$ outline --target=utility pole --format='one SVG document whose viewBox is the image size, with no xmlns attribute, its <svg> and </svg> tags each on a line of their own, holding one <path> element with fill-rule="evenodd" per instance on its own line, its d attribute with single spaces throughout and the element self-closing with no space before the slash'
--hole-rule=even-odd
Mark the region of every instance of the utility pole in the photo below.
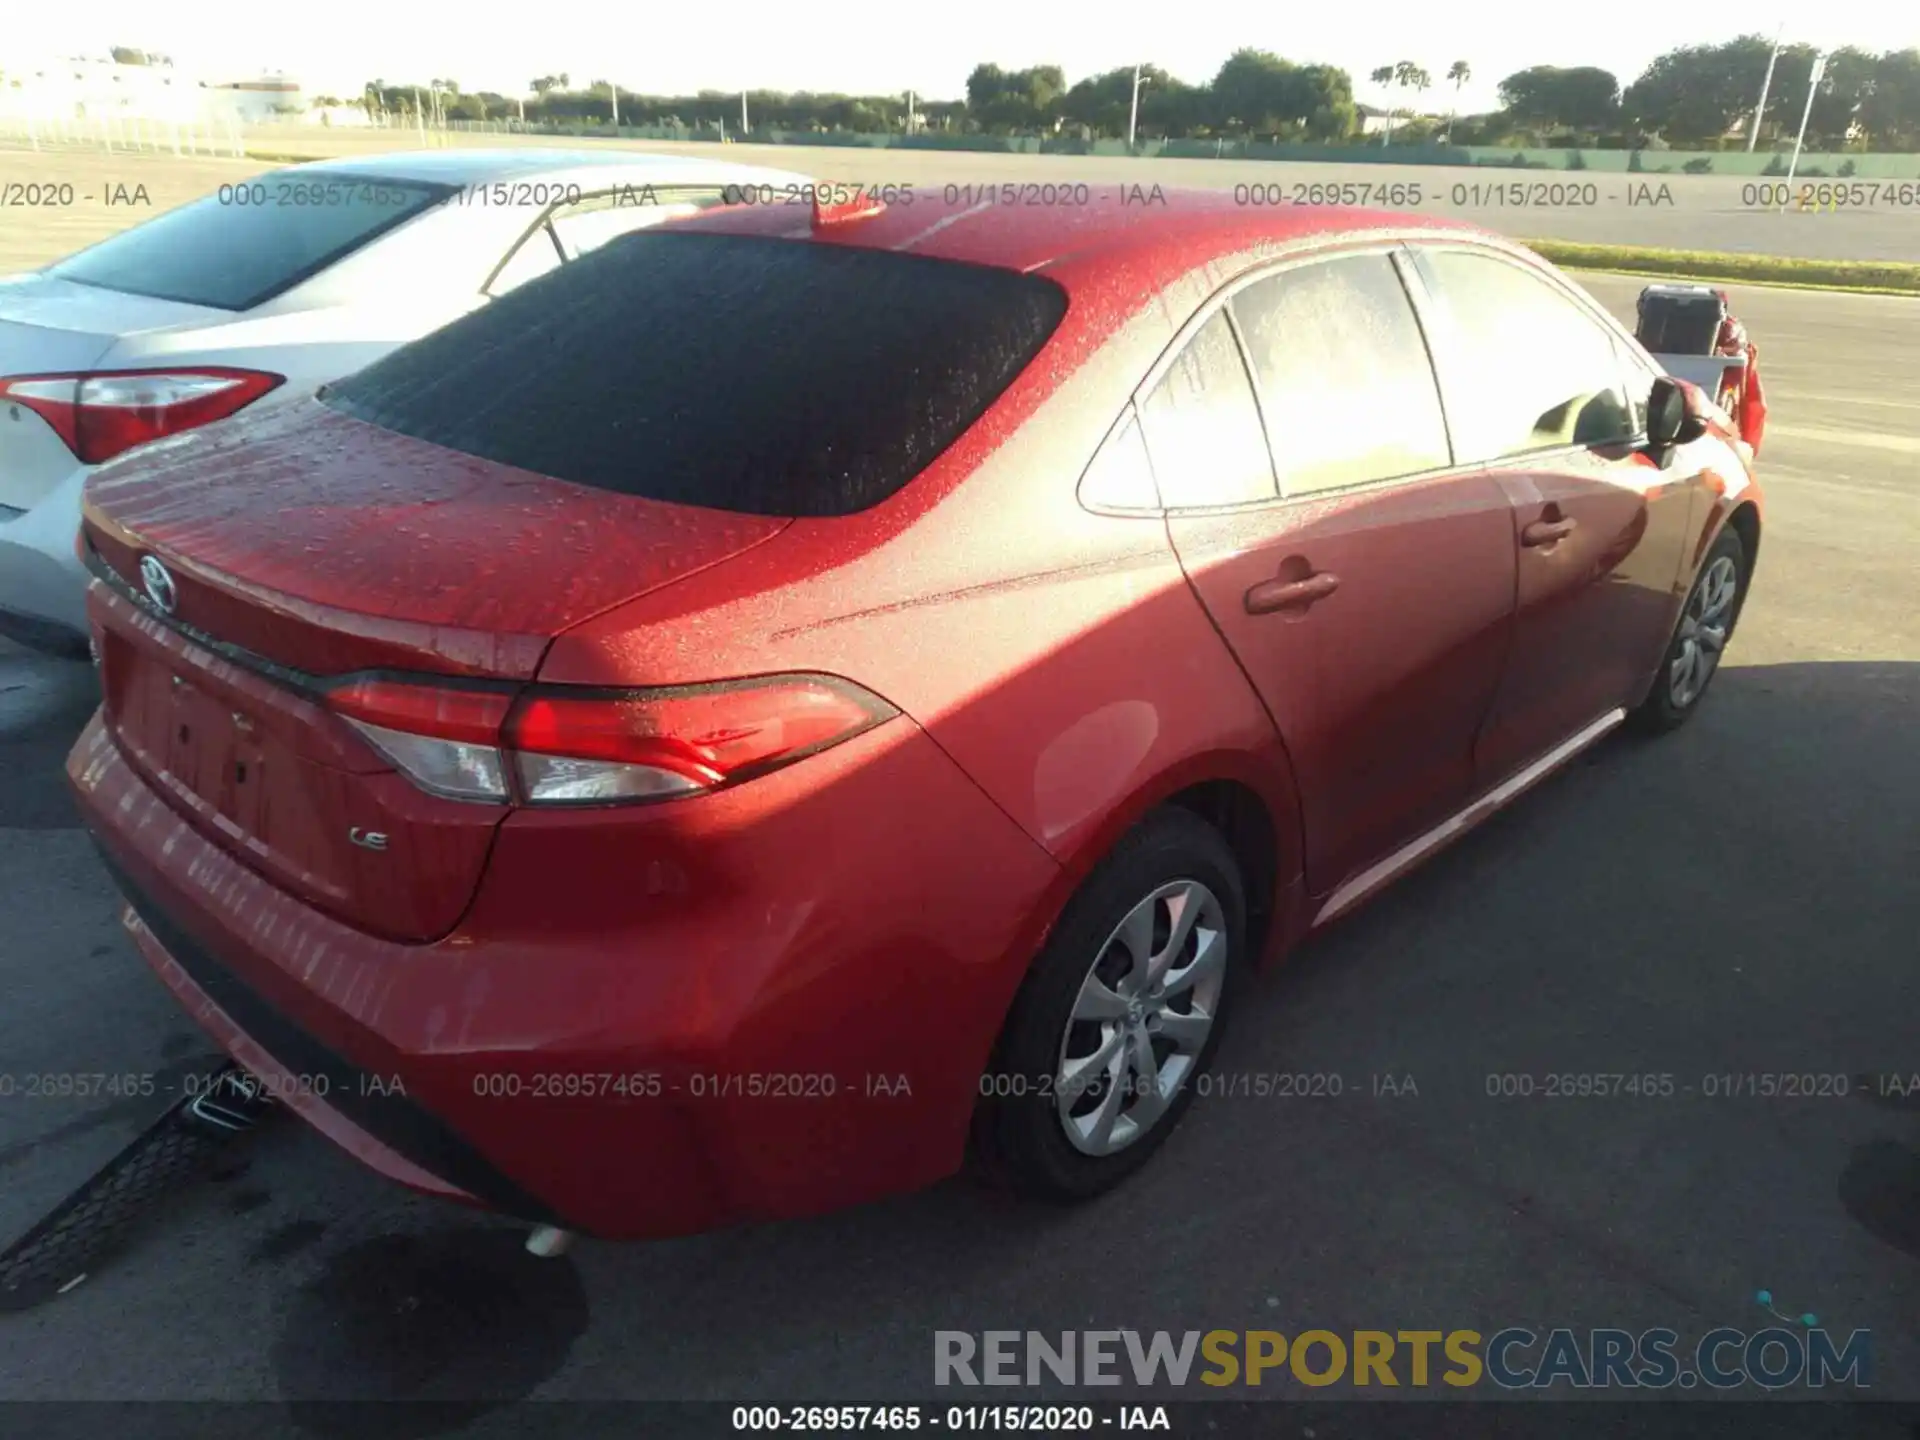
<svg viewBox="0 0 1920 1440">
<path fill-rule="evenodd" d="M 1142 83 L 1141 65 L 1136 63 L 1134 70 L 1128 134 L 1128 143 L 1130 152 L 1134 148 L 1136 140 L 1140 90 Z"/>
<path fill-rule="evenodd" d="M 613 128 L 617 132 L 619 125 L 617 90 L 617 84 L 609 79 L 608 83 L 610 94 L 612 121 Z"/>
<path fill-rule="evenodd" d="M 741 129 L 743 137 L 750 132 L 750 127 L 748 109 L 748 93 L 743 89 L 741 96 Z"/>
<path fill-rule="evenodd" d="M 1750 154 L 1755 148 L 1780 50 L 1784 27 L 1784 21 L 1777 31 L 1762 85 L 1751 129 L 1747 150 Z"/>
<path fill-rule="evenodd" d="M 1784 211 L 1800 157 L 1812 106 L 1829 54 L 1823 51 L 1815 56 L 1810 76 L 1808 93 L 1785 183 L 1782 189 L 1781 209 Z"/>
</svg>

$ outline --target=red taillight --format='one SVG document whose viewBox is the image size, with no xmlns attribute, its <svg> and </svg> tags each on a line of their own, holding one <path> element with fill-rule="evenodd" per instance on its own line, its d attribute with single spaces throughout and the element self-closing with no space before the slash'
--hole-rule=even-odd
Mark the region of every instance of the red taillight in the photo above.
<svg viewBox="0 0 1920 1440">
<path fill-rule="evenodd" d="M 1745 379 L 1747 367 L 1743 364 L 1725 366 L 1720 383 L 1717 401 L 1721 408 L 1731 415 L 1735 413 L 1739 403 L 1741 390 Z"/>
<path fill-rule="evenodd" d="M 354 680 L 329 693 L 327 702 L 422 788 L 454 798 L 534 804 L 609 804 L 684 795 L 751 778 L 848 739 L 897 713 L 891 706 L 848 682 L 816 675 L 786 675 L 688 688 L 611 692 L 535 686 L 520 692 L 378 679 Z"/>
<path fill-rule="evenodd" d="M 23 376 L 0 379 L 0 398 L 32 410 L 48 423 L 81 462 L 97 465 L 135 446 L 226 418 L 283 383 L 284 377 L 271 373 L 221 367 L 197 367 L 189 369 L 109 372 Z"/>
<path fill-rule="evenodd" d="M 503 804 L 510 799 L 504 761 L 498 746 L 501 726 L 513 697 L 510 690 L 357 678 L 329 692 L 328 704 L 422 789 L 450 798 Z"/>
<path fill-rule="evenodd" d="M 432 738 L 487 745 L 498 745 L 501 729 L 514 695 L 496 688 L 474 688 L 374 679 L 356 679 L 327 693 L 330 707 L 346 718 Z"/>
</svg>

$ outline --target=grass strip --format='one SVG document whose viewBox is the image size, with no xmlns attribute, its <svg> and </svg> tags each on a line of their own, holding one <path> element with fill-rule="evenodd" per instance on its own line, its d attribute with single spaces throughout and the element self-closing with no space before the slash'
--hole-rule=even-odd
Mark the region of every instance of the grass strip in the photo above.
<svg viewBox="0 0 1920 1440">
<path fill-rule="evenodd" d="M 1605 271 L 1651 278 L 1688 279 L 1702 282 L 1755 284 L 1854 293 L 1920 296 L 1920 264 L 1868 261 L 1828 260 L 1727 252 L 1688 251 L 1527 238 L 1521 242 L 1555 264 L 1570 269 Z"/>
</svg>

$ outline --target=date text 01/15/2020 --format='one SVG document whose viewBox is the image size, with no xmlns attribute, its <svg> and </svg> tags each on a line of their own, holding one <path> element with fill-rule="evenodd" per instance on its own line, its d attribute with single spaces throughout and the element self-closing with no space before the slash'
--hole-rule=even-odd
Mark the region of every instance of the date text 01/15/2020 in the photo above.
<svg viewBox="0 0 1920 1440">
<path fill-rule="evenodd" d="M 1419 1098 L 1420 1090 L 1412 1073 L 1373 1072 L 1356 1081 L 1336 1072 L 1230 1072 L 1204 1072 L 1187 1082 L 1197 1098 L 1336 1099 L 1344 1096 L 1380 1099 Z M 1070 1083 L 1050 1074 L 1027 1074 L 1016 1072 L 987 1072 L 980 1077 L 979 1092 L 983 1097 L 1010 1098 L 1033 1095 L 1042 1098 L 1102 1094 L 1111 1080 L 1103 1071 Z M 1132 1084 L 1152 1083 L 1135 1079 Z"/>
<path fill-rule="evenodd" d="M 479 1072 L 472 1077 L 472 1093 L 481 1098 L 547 1100 L 642 1100 L 669 1097 L 696 1100 L 826 1100 L 851 1097 L 878 1099 L 912 1097 L 911 1078 L 905 1074 L 869 1073 L 851 1080 L 831 1072 L 731 1072 L 693 1071 L 671 1077 L 660 1071 L 620 1072 L 507 1072 Z"/>
<path fill-rule="evenodd" d="M 1165 1406 L 1145 1405 L 966 1405 L 924 1409 L 917 1405 L 806 1405 L 798 1406 L 735 1406 L 731 1416 L 733 1431 L 817 1433 L 823 1431 L 1007 1431 L 1057 1433 L 1087 1433 L 1103 1429 L 1167 1431 L 1172 1428 Z"/>
<path fill-rule="evenodd" d="M 1812 1099 L 1845 1098 L 1857 1088 L 1876 1088 L 1839 1072 L 1719 1072 L 1692 1077 L 1684 1084 L 1671 1072 L 1554 1072 L 1550 1073 L 1490 1072 L 1484 1079 L 1485 1094 L 1492 1098 L 1584 1099 L 1589 1098 L 1671 1098 L 1677 1096 L 1708 1098 Z"/>
</svg>

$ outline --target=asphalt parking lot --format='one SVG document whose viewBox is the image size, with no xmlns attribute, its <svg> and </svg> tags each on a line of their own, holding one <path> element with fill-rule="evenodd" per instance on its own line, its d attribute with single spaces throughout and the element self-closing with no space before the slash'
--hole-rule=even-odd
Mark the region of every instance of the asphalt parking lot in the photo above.
<svg viewBox="0 0 1920 1440">
<path fill-rule="evenodd" d="M 1200 1104 L 1150 1169 L 1118 1193 L 1078 1212 L 1028 1208 L 957 1182 L 855 1213 L 645 1246 L 582 1245 L 558 1261 L 524 1257 L 518 1230 L 389 1188 L 293 1122 L 267 1127 L 229 1171 L 174 1196 L 120 1259 L 49 1305 L 0 1318 L 0 1395 L 19 1398 L 283 1400 L 307 1434 L 346 1433 L 315 1400 L 414 1398 L 468 1401 L 462 1416 L 394 1420 L 393 1434 L 513 1433 L 517 1399 L 930 1399 L 934 1329 L 1468 1328 L 1667 1325 L 1684 1334 L 1770 1323 L 1756 1291 L 1837 1331 L 1872 1330 L 1877 1394 L 1920 1400 L 1920 1101 L 1865 1095 L 1865 1076 L 1920 1074 L 1913 1010 L 1920 858 L 1920 398 L 1911 379 L 1915 302 L 1748 289 L 1735 304 L 1761 346 L 1774 415 L 1762 467 L 1771 507 L 1756 589 L 1715 691 L 1697 722 L 1664 742 L 1614 739 L 1316 942 L 1255 988 L 1217 1062 L 1226 1073 L 1337 1073 L 1340 1099 L 1218 1098 Z M 114 897 L 65 798 L 60 761 L 93 704 L 88 669 L 0 653 L 0 1071 L 151 1073 L 172 1084 L 207 1056 L 204 1043 L 121 938 Z M 15 1236 L 136 1132 L 165 1100 L 64 1100 L 0 1098 L 0 1238 Z M 1490 1099 L 1489 1075 L 1647 1072 L 1675 1077 L 1668 1097 Z M 1706 1076 L 1848 1076 L 1845 1099 L 1706 1098 Z M 1640 281 L 1598 276 L 1590 288 L 1627 314 Z M 1376 1075 L 1403 1093 L 1375 1099 Z"/>
</svg>

